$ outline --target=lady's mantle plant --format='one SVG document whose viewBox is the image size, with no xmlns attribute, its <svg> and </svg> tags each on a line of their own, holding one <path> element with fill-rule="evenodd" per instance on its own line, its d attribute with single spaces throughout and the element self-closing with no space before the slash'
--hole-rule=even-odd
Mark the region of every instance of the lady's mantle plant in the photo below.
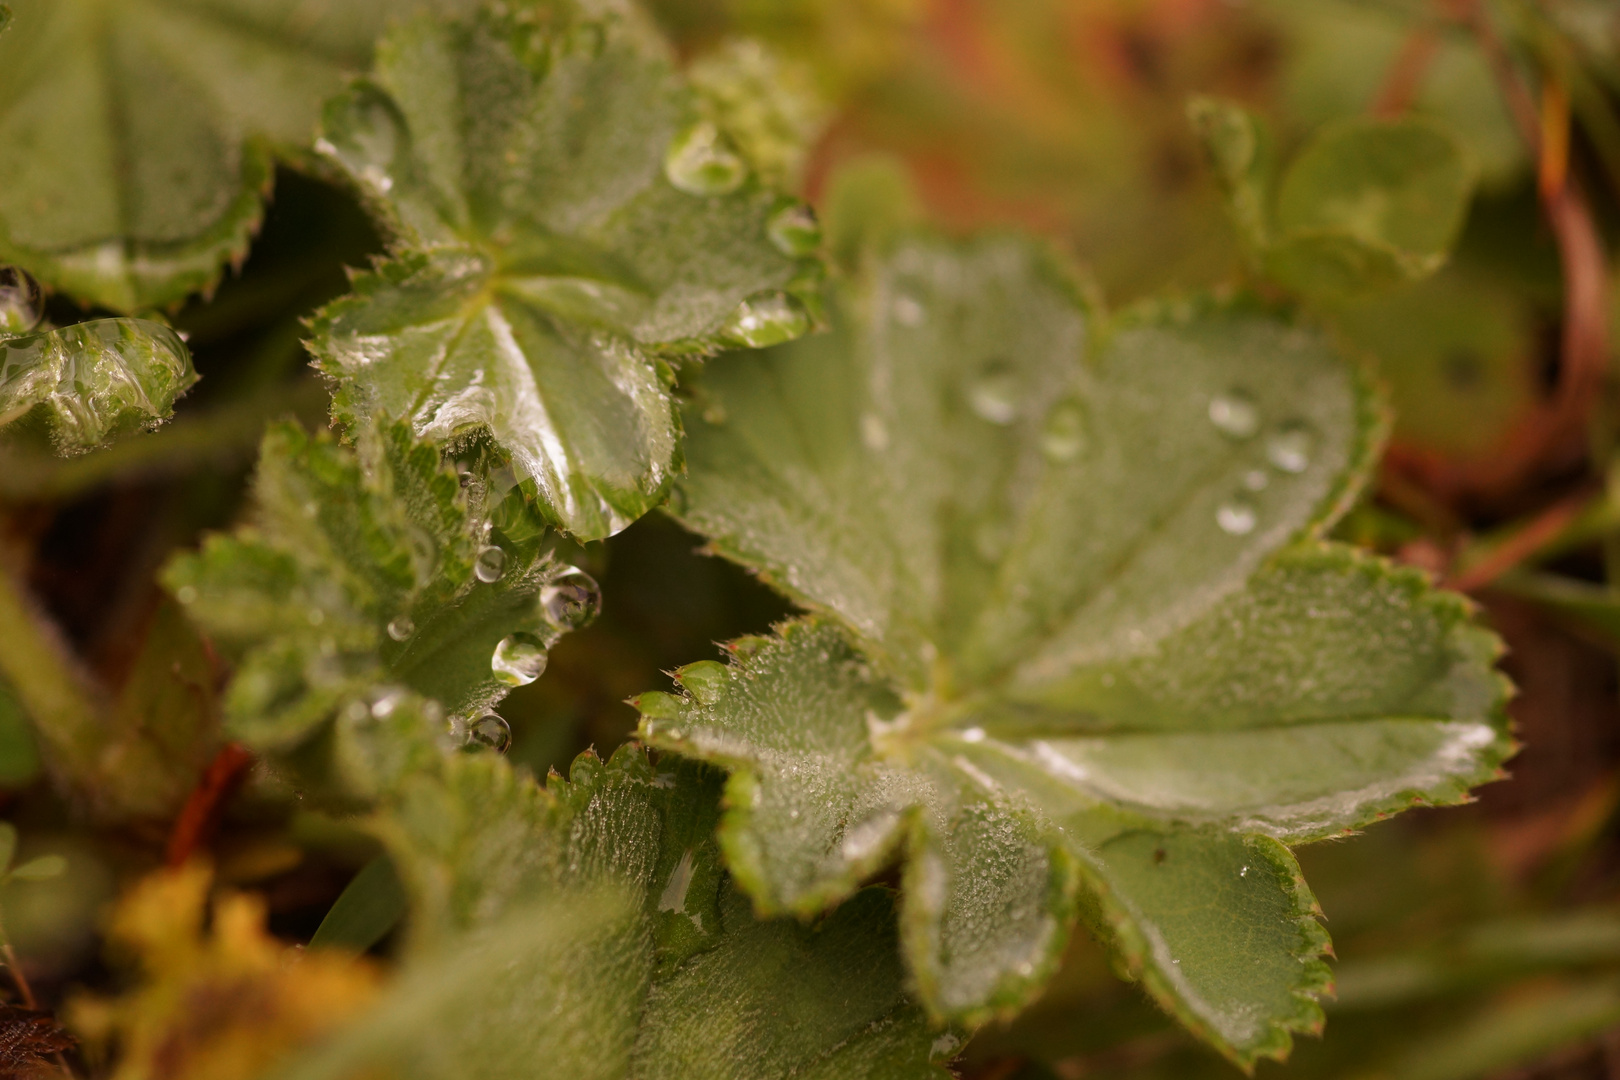
<svg viewBox="0 0 1620 1080">
<path fill-rule="evenodd" d="M 402 972 L 373 1013 L 277 1075 L 530 1076 L 537 1064 L 569 1077 L 938 1076 L 976 1025 L 1020 1010 L 1047 982 L 1079 921 L 1185 1026 L 1244 1067 L 1320 1027 L 1328 939 L 1289 846 L 1349 832 L 1414 804 L 1461 802 L 1510 752 L 1496 644 L 1459 598 L 1324 536 L 1357 497 L 1379 450 L 1383 418 L 1373 389 L 1313 324 L 1274 304 L 1214 296 L 1103 313 L 1056 254 L 1011 235 L 951 241 L 902 224 L 875 189 L 847 178 L 829 224 L 839 258 L 828 276 L 813 215 L 757 180 L 766 153 L 683 83 L 665 43 L 628 4 L 513 0 L 401 20 L 381 39 L 373 72 L 329 101 L 311 149 L 286 149 L 316 110 L 306 94 L 382 22 L 377 5 L 353 4 L 354 25 L 319 17 L 271 64 L 233 69 L 195 15 L 171 12 L 138 30 L 165 48 L 198 36 L 207 85 L 225 101 L 249 101 L 274 76 L 273 105 L 175 121 L 211 147 L 203 168 L 169 185 L 145 145 L 114 184 L 54 142 L 0 179 L 0 252 L 74 295 L 125 310 L 184 297 L 244 249 L 275 148 L 352 185 L 390 237 L 390 254 L 310 324 L 316 365 L 332 382 L 337 437 L 278 424 L 264 440 L 249 523 L 169 565 L 163 581 L 234 667 L 223 701 L 227 729 L 325 805 L 362 811 L 396 867 L 410 911 Z M 568 543 L 607 537 L 667 499 L 676 518 L 787 594 L 806 614 L 678 672 L 679 694 L 642 694 L 640 742 L 540 785 L 499 758 L 510 736 L 494 709 L 508 690 L 538 678 L 554 641 L 596 614 L 596 584 L 562 559 Z M 1259 268 L 1298 291 L 1333 293 L 1432 272 L 1454 232 L 1469 178 L 1443 131 L 1368 124 L 1324 137 L 1287 173 L 1274 211 L 1258 127 L 1243 114 L 1206 102 L 1196 110 Z M 193 378 L 183 344 L 160 325 L 91 323 L 1 342 L 0 419 L 31 415 L 75 449 L 164 415 Z M 55 40 L 87 57 L 101 33 L 84 0 L 63 0 L 48 16 L 24 4 L 25 44 Z M 17 199 L 42 190 L 58 149 L 69 202 L 116 202 L 129 212 L 91 236 L 52 201 L 35 217 Z M 128 139 L 162 110 L 135 50 L 112 65 L 132 90 Z M 45 69 L 0 66 L 0 102 L 56 85 Z M 0 103 L 0 126 L 14 138 L 31 113 Z M 1320 164 L 1376 158 L 1365 176 Z M 898 896 L 872 880 L 898 866 Z"/>
</svg>

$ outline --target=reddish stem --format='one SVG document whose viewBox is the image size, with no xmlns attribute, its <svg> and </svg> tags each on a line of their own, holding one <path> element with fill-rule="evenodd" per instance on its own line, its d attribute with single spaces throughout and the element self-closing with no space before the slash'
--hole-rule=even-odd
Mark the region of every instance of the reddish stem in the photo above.
<svg viewBox="0 0 1620 1080">
<path fill-rule="evenodd" d="M 221 748 L 188 798 L 172 829 L 165 857 L 165 864 L 172 869 L 184 865 L 210 838 L 217 825 L 217 819 L 220 808 L 242 783 L 253 760 L 252 754 L 239 743 L 229 742 Z"/>
</svg>

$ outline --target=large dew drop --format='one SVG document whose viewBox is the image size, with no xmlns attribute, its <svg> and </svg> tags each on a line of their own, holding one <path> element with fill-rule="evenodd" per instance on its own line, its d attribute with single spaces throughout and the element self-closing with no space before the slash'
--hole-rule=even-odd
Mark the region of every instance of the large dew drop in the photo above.
<svg viewBox="0 0 1620 1080">
<path fill-rule="evenodd" d="M 505 753 L 510 746 L 512 739 L 511 729 L 507 722 L 498 714 L 491 712 L 483 715 L 470 723 L 467 729 L 466 742 L 469 747 L 489 749 L 497 753 Z"/>
<path fill-rule="evenodd" d="M 390 192 L 394 185 L 391 169 L 409 140 L 405 122 L 392 99 L 381 88 L 362 82 L 329 106 L 325 123 L 327 135 L 316 142 L 316 150 L 338 160 L 347 170 L 356 175 L 367 185 L 382 193 Z"/>
<path fill-rule="evenodd" d="M 527 685 L 538 679 L 545 669 L 547 661 L 547 650 L 543 641 L 535 635 L 521 632 L 508 635 L 498 643 L 492 655 L 491 668 L 495 679 L 506 685 L 516 687 Z"/>
<path fill-rule="evenodd" d="M 1213 397 L 1208 406 L 1208 418 L 1222 434 L 1234 440 L 1245 440 L 1254 436 L 1260 428 L 1260 411 L 1252 397 L 1242 390 L 1235 389 Z"/>
<path fill-rule="evenodd" d="M 506 554 L 501 548 L 494 546 L 487 546 L 479 551 L 475 563 L 475 575 L 479 581 L 487 584 L 499 581 L 505 572 Z"/>
<path fill-rule="evenodd" d="M 1267 459 L 1274 467 L 1285 473 L 1296 474 L 1302 473 L 1309 467 L 1315 443 L 1314 434 L 1308 425 L 1299 421 L 1289 421 L 1279 426 L 1266 440 Z"/>
<path fill-rule="evenodd" d="M 725 195 L 736 191 L 747 177 L 747 166 L 738 155 L 725 146 L 721 135 L 714 124 L 704 121 L 685 129 L 672 140 L 665 158 L 665 173 L 671 184 L 683 192 L 704 197 Z"/>
<path fill-rule="evenodd" d="M 1253 500 L 1245 494 L 1239 494 L 1221 504 L 1216 511 L 1216 523 L 1222 531 L 1232 536 L 1244 536 L 1252 533 L 1258 523 L 1258 509 Z"/>
<path fill-rule="evenodd" d="M 744 301 L 721 330 L 721 336 L 729 343 L 738 347 L 763 348 L 794 340 L 806 334 L 811 328 L 811 317 L 799 301 L 786 293 L 776 292 L 757 295 Z"/>
<path fill-rule="evenodd" d="M 32 277 L 18 267 L 0 266 L 0 334 L 22 334 L 33 330 L 43 318 L 44 310 L 42 293 L 39 285 Z"/>
<path fill-rule="evenodd" d="M 388 636 L 395 642 L 404 642 L 414 634 L 416 630 L 414 622 L 408 614 L 403 614 L 390 621 L 387 627 Z"/>
<path fill-rule="evenodd" d="M 546 622 L 563 631 L 578 630 L 590 624 L 601 611 L 602 595 L 598 583 L 587 573 L 576 568 L 570 568 L 542 589 L 539 600 Z"/>
<path fill-rule="evenodd" d="M 1073 461 L 1086 450 L 1088 438 L 1086 415 L 1083 404 L 1068 398 L 1054 405 L 1048 414 L 1040 436 L 1040 445 L 1043 453 L 1048 459 L 1059 463 Z"/>
<path fill-rule="evenodd" d="M 800 203 L 792 203 L 776 211 L 767 222 L 767 235 L 773 245 L 784 254 L 798 259 L 812 256 L 819 250 L 822 240 L 822 231 L 813 210 L 807 205 Z"/>
<path fill-rule="evenodd" d="M 969 382 L 967 389 L 968 404 L 975 414 L 992 423 L 999 425 L 1008 425 L 1018 416 L 1021 386 L 1018 373 L 1011 363 L 998 359 L 986 362 Z"/>
</svg>

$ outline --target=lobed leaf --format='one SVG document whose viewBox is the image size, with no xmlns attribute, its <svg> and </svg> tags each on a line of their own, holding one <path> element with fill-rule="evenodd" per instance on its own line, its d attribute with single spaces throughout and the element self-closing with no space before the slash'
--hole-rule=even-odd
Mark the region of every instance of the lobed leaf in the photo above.
<svg viewBox="0 0 1620 1080">
<path fill-rule="evenodd" d="M 724 345 L 776 343 L 807 331 L 811 315 L 796 297 L 818 239 L 806 210 L 763 189 L 677 76 L 665 44 L 638 19 L 608 9 L 552 25 L 547 9 L 530 3 L 464 22 L 409 21 L 383 40 L 374 73 L 327 106 L 319 148 L 353 180 L 395 234 L 394 256 L 316 319 L 312 346 L 319 368 L 338 382 L 333 414 L 349 428 L 376 413 L 406 418 L 421 437 L 453 442 L 486 431 L 512 462 L 517 481 L 545 521 L 586 540 L 614 534 L 663 499 L 680 464 L 679 428 L 670 393 L 674 374 L 660 356 L 709 353 Z"/>
<path fill-rule="evenodd" d="M 625 747 L 605 764 L 589 752 L 576 761 L 568 784 L 556 776 L 545 790 L 490 755 L 456 756 L 406 782 L 380 827 L 414 902 L 413 939 L 402 979 L 369 1020 L 281 1075 L 293 1080 L 371 1075 L 378 1068 L 403 1078 L 531 1076 L 538 1066 L 562 1076 L 615 1079 L 804 1076 L 946 1077 L 940 1062 L 960 1044 L 955 1033 L 934 1031 L 903 992 L 890 901 L 881 889 L 861 892 L 815 928 L 756 920 L 721 872 L 712 835 L 720 777 L 693 765 L 658 770 L 639 748 Z M 684 924 L 703 937 L 698 945 L 677 930 Z"/>
<path fill-rule="evenodd" d="M 343 746 L 356 716 L 332 726 L 339 709 L 358 710 L 360 721 L 387 717 L 396 698 L 389 685 L 414 690 L 453 714 L 455 733 L 480 738 L 479 716 L 514 687 L 538 678 L 551 643 L 595 615 L 600 595 L 588 576 L 555 560 L 538 538 L 511 538 L 492 520 L 482 470 L 460 477 L 402 424 L 367 427 L 354 451 L 285 423 L 266 434 L 255 488 L 255 522 L 231 536 L 210 536 L 199 553 L 174 559 L 163 578 L 182 604 L 238 665 L 225 699 L 227 722 L 235 736 L 262 750 L 283 754 L 306 750 L 348 786 L 374 793 L 375 763 L 361 767 L 355 749 Z"/>
<path fill-rule="evenodd" d="M 154 428 L 171 416 L 174 402 L 198 380 L 188 350 L 175 332 L 159 323 L 134 319 L 105 319 L 15 336 L 0 335 L 0 427 L 33 413 L 50 432 L 58 450 L 66 454 L 91 450 L 124 433 Z"/>
<path fill-rule="evenodd" d="M 1327 941 L 1287 843 L 1350 831 L 1416 802 L 1454 802 L 1493 776 L 1509 751 L 1495 638 L 1471 624 L 1466 603 L 1380 561 L 1318 539 L 1346 507 L 1367 472 L 1383 421 L 1361 379 L 1314 330 L 1250 303 L 1197 302 L 1140 310 L 1100 330 L 1053 259 L 1022 241 L 990 238 L 958 245 L 913 235 L 832 293 L 832 334 L 729 360 L 705 373 L 699 390 L 713 422 L 690 420 L 689 471 L 673 502 L 687 524 L 818 614 L 732 646 L 732 662 L 683 668 L 680 695 L 642 695 L 643 739 L 731 770 L 722 840 L 732 869 L 762 912 L 815 913 L 898 856 L 904 865 L 903 937 L 913 984 L 934 1014 L 973 1024 L 1024 1005 L 1050 974 L 1078 909 L 1112 942 L 1122 965 L 1183 1021 L 1240 1064 L 1287 1053 L 1291 1032 L 1319 1027 Z"/>
<path fill-rule="evenodd" d="M 1392 120 L 1358 119 L 1343 121 L 1318 131 L 1284 171 L 1273 195 L 1268 133 L 1259 119 L 1236 104 L 1200 97 L 1189 105 L 1189 114 L 1214 163 L 1242 240 L 1268 276 L 1291 288 L 1313 296 L 1338 297 L 1368 292 L 1428 277 L 1443 265 L 1466 217 L 1475 171 L 1459 140 L 1438 121 L 1413 117 Z"/>
<path fill-rule="evenodd" d="M 126 312 L 172 304 L 213 285 L 226 261 L 241 259 L 260 221 L 274 155 L 297 157 L 306 145 L 322 99 L 341 88 L 345 74 L 362 68 L 385 21 L 417 7 L 449 12 L 472 6 L 471 0 L 359 0 L 313 6 L 303 0 L 143 0 L 109 5 L 93 0 L 16 0 L 11 29 L 0 38 L 0 140 L 8 149 L 0 163 L 0 260 L 17 263 L 79 300 Z"/>
</svg>

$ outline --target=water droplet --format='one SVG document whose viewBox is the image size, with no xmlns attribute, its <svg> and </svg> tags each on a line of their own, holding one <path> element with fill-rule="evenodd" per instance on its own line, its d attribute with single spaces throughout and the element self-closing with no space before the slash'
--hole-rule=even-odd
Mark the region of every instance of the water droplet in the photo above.
<svg viewBox="0 0 1620 1080">
<path fill-rule="evenodd" d="M 1248 491 L 1257 492 L 1265 490 L 1269 486 L 1270 476 L 1263 470 L 1255 469 L 1245 472 L 1242 481 L 1243 485 Z"/>
<path fill-rule="evenodd" d="M 672 140 L 665 157 L 665 174 L 671 184 L 681 191 L 698 196 L 721 196 L 736 191 L 747 177 L 747 166 L 739 156 L 726 146 L 720 133 L 714 124 L 704 121 L 688 127 Z"/>
<path fill-rule="evenodd" d="M 1240 877 L 1246 878 L 1249 868 L 1248 866 L 1243 866 L 1240 870 Z"/>
<path fill-rule="evenodd" d="M 807 204 L 792 203 L 775 212 L 767 223 L 767 234 L 772 244 L 785 255 L 797 258 L 813 256 L 821 246 L 822 232 L 814 212 Z"/>
<path fill-rule="evenodd" d="M 1244 440 L 1252 437 L 1259 430 L 1260 422 L 1259 408 L 1251 396 L 1241 389 L 1235 389 L 1213 398 L 1209 403 L 1208 412 L 1209 419 L 1221 433 L 1234 440 Z"/>
<path fill-rule="evenodd" d="M 502 717 L 495 713 L 491 712 L 481 716 L 468 725 L 466 739 L 468 747 L 480 747 L 492 750 L 497 753 L 504 753 L 510 746 L 512 739 L 510 726 Z"/>
<path fill-rule="evenodd" d="M 390 192 L 395 182 L 390 170 L 410 141 L 406 123 L 393 99 L 378 86 L 361 82 L 329 106 L 324 123 L 327 135 L 317 141 L 316 148 L 320 153 L 336 159 L 343 167 L 367 185 L 382 193 Z"/>
<path fill-rule="evenodd" d="M 601 611 L 602 597 L 599 585 L 591 575 L 576 568 L 570 568 L 544 587 L 540 594 L 540 603 L 547 621 L 563 631 L 578 630 L 590 624 Z"/>
<path fill-rule="evenodd" d="M 0 334 L 22 334 L 33 330 L 44 317 L 44 304 L 40 286 L 32 277 L 19 268 L 11 266 L 0 266 Z"/>
<path fill-rule="evenodd" d="M 1253 532 L 1258 522 L 1258 511 L 1253 501 L 1247 495 L 1239 494 L 1221 504 L 1216 513 L 1216 521 L 1221 530 L 1233 536 L 1243 536 Z"/>
<path fill-rule="evenodd" d="M 1086 414 L 1082 405 L 1076 400 L 1069 399 L 1058 402 L 1049 412 L 1041 433 L 1040 442 L 1041 448 L 1046 457 L 1055 462 L 1065 462 L 1074 460 L 1084 452 L 1087 444 Z"/>
<path fill-rule="evenodd" d="M 379 719 L 386 719 L 395 711 L 404 699 L 404 694 L 400 691 L 387 691 L 373 701 L 369 710 L 372 717 Z"/>
<path fill-rule="evenodd" d="M 506 685 L 515 687 L 528 685 L 538 679 L 545 669 L 547 661 L 547 650 L 544 642 L 536 635 L 525 633 L 514 633 L 502 639 L 497 645 L 492 655 L 491 668 L 496 680 Z"/>
<path fill-rule="evenodd" d="M 404 642 L 414 634 L 416 630 L 414 622 L 408 614 L 403 614 L 388 622 L 387 631 L 389 637 L 396 642 Z"/>
<path fill-rule="evenodd" d="M 458 481 L 459 485 L 463 490 L 471 487 L 474 481 L 474 474 L 468 470 L 463 470 L 458 473 Z"/>
<path fill-rule="evenodd" d="M 1003 425 L 1011 423 L 1018 415 L 1021 385 L 1018 372 L 1008 361 L 998 359 L 986 362 L 969 384 L 967 395 L 969 405 L 978 416 L 994 424 Z"/>
<path fill-rule="evenodd" d="M 506 562 L 506 553 L 497 546 L 487 546 L 479 551 L 475 563 L 475 575 L 480 582 L 493 583 L 499 581 L 504 574 Z"/>
<path fill-rule="evenodd" d="M 195 603 L 199 595 L 198 591 L 194 586 L 186 585 L 176 590 L 176 598 L 181 604 L 188 605 Z"/>
<path fill-rule="evenodd" d="M 924 322 L 926 315 L 925 309 L 919 301 L 912 297 L 905 295 L 900 295 L 893 301 L 893 312 L 895 319 L 903 325 L 909 327 L 917 327 Z"/>
<path fill-rule="evenodd" d="M 1304 472 L 1309 466 L 1315 443 L 1314 433 L 1308 425 L 1299 421 L 1289 421 L 1279 426 L 1268 438 L 1266 446 L 1267 458 L 1274 467 L 1283 472 L 1297 474 Z"/>
<path fill-rule="evenodd" d="M 306 613 L 306 617 L 310 626 L 319 626 L 325 621 L 325 612 L 318 608 L 309 608 Z"/>
<path fill-rule="evenodd" d="M 888 448 L 890 439 L 887 427 L 881 417 L 873 413 L 863 413 L 860 419 L 861 437 L 866 448 L 875 453 L 881 453 Z"/>
<path fill-rule="evenodd" d="M 808 333 L 812 324 L 809 314 L 797 299 L 785 293 L 777 292 L 757 295 L 744 301 L 720 331 L 721 338 L 738 347 L 763 348 L 794 340 Z"/>
</svg>

